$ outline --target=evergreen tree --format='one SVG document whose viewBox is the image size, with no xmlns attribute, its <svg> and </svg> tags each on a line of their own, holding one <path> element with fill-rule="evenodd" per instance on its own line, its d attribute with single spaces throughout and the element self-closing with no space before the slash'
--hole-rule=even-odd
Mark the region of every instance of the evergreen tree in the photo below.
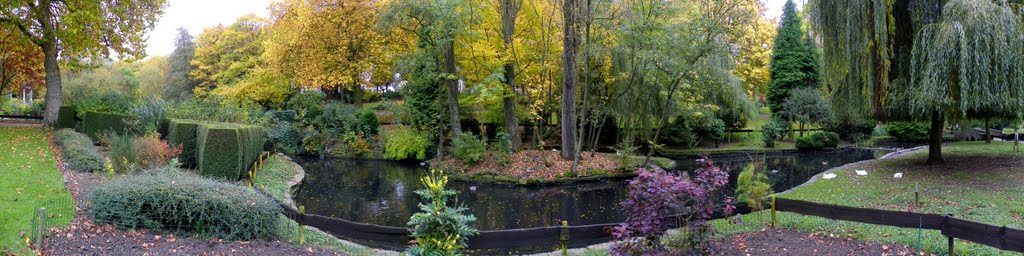
<svg viewBox="0 0 1024 256">
<path fill-rule="evenodd" d="M 797 88 L 816 87 L 818 79 L 818 68 L 817 53 L 812 41 L 803 37 L 802 20 L 792 0 L 788 0 L 784 7 L 782 19 L 775 42 L 771 62 L 770 73 L 771 81 L 769 85 L 767 99 L 769 106 L 774 113 L 782 110 L 782 104 L 789 95 L 789 91 Z"/>
<path fill-rule="evenodd" d="M 163 91 L 163 97 L 167 100 L 180 100 L 190 98 L 193 90 L 198 83 L 190 77 L 190 73 L 193 68 L 191 62 L 195 52 L 196 44 L 194 39 L 185 28 L 178 28 L 178 35 L 175 41 L 176 48 L 170 56 L 169 65 L 169 71 L 166 79 L 166 85 Z"/>
</svg>

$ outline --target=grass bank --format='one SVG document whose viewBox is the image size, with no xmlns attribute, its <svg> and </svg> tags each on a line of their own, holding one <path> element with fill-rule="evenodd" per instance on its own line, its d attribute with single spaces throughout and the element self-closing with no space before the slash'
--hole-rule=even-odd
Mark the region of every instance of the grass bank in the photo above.
<svg viewBox="0 0 1024 256">
<path fill-rule="evenodd" d="M 55 158 L 49 143 L 50 130 L 38 127 L 0 127 L 0 188 L 0 222 L 0 252 L 8 251 L 14 254 L 32 254 L 27 246 L 25 237 L 29 236 L 34 210 L 46 206 L 52 214 L 47 226 L 62 227 L 67 225 L 74 216 L 74 201 L 63 183 L 63 176 L 57 168 Z"/>
<path fill-rule="evenodd" d="M 945 164 L 930 166 L 924 164 L 928 152 L 921 151 L 891 159 L 879 160 L 850 166 L 836 170 L 837 177 L 830 180 L 819 179 L 815 182 L 779 197 L 846 206 L 940 214 L 951 214 L 955 217 L 983 223 L 1020 229 L 1024 228 L 1024 182 L 1024 153 L 1013 153 L 1012 143 L 961 142 L 943 145 Z M 826 236 L 836 236 L 890 243 L 899 243 L 931 253 L 943 255 L 947 253 L 947 239 L 938 231 L 898 228 L 844 221 L 837 221 L 795 214 L 778 212 L 777 223 L 784 227 L 790 227 Z M 712 221 L 722 236 L 761 230 L 770 219 L 770 215 L 764 211 L 742 217 L 743 224 L 731 224 L 724 220 Z M 957 239 L 955 248 L 956 254 L 971 255 L 1020 255 Z M 867 170 L 870 175 L 860 176 L 854 174 L 854 170 Z M 920 194 L 920 204 L 915 202 L 915 186 Z M 895 173 L 903 173 L 903 178 L 897 179 L 893 177 Z"/>
<path fill-rule="evenodd" d="M 296 164 L 284 157 L 279 155 L 272 155 L 265 163 L 262 168 L 257 174 L 257 179 L 255 186 L 259 187 L 280 201 L 285 201 L 292 196 L 288 183 L 299 171 Z M 304 245 L 311 245 L 343 252 L 352 255 L 377 255 L 378 253 L 373 249 L 342 241 L 331 235 L 311 229 L 310 227 L 305 227 L 304 236 Z M 298 223 L 282 215 L 280 218 L 279 231 L 280 239 L 297 245 L 299 240 Z"/>
</svg>

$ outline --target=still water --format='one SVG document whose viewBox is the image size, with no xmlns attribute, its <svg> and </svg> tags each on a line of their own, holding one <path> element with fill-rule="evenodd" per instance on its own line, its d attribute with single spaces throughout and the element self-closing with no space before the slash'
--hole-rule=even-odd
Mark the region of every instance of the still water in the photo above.
<svg viewBox="0 0 1024 256">
<path fill-rule="evenodd" d="M 297 157 L 296 161 L 305 168 L 306 178 L 295 196 L 296 203 L 303 206 L 311 213 L 359 222 L 404 227 L 409 217 L 419 209 L 420 197 L 413 192 L 422 188 L 419 179 L 428 170 L 416 164 L 385 161 Z M 472 225 L 481 230 L 493 230 L 553 226 L 565 219 L 572 225 L 580 225 L 621 222 L 625 217 L 619 206 L 626 193 L 626 180 L 610 180 L 597 182 L 534 187 L 451 181 L 448 188 L 459 191 L 458 203 L 467 207 L 479 219 Z M 716 165 L 730 172 L 730 183 L 721 196 L 732 195 L 735 185 L 735 178 L 744 168 L 755 164 L 767 172 L 774 191 L 783 191 L 803 183 L 812 176 L 830 168 L 853 162 L 877 158 L 887 152 L 875 150 L 847 148 L 827 151 L 788 153 L 712 155 Z M 678 163 L 677 171 L 691 171 L 696 165 L 693 158 L 675 158 Z"/>
</svg>

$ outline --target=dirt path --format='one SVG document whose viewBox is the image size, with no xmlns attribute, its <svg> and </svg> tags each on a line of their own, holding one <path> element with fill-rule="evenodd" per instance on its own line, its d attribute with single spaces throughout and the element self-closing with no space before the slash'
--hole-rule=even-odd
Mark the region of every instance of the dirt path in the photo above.
<svg viewBox="0 0 1024 256">
<path fill-rule="evenodd" d="M 723 238 L 714 242 L 713 248 L 717 248 L 716 255 L 739 255 L 743 256 L 752 255 L 918 255 L 911 249 L 905 246 L 885 244 L 833 236 L 827 234 L 802 232 L 789 229 L 770 229 L 762 231 Z"/>
</svg>

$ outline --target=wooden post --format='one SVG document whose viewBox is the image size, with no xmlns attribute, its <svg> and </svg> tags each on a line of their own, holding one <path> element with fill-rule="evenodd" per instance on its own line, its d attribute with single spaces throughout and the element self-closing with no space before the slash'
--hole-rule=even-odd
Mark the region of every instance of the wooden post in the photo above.
<svg viewBox="0 0 1024 256">
<path fill-rule="evenodd" d="M 948 241 L 948 254 L 949 256 L 953 256 L 954 254 L 954 238 L 952 237 L 947 237 Z"/>
<path fill-rule="evenodd" d="M 776 198 L 774 194 L 772 194 L 771 199 L 771 226 L 773 229 L 776 225 Z"/>
<path fill-rule="evenodd" d="M 299 226 L 298 224 L 299 230 L 298 229 L 299 239 L 299 244 L 301 247 L 304 243 L 304 220 L 305 210 L 304 206 L 299 206 Z"/>
<path fill-rule="evenodd" d="M 559 237 L 561 248 L 562 255 L 568 255 L 567 251 L 567 247 L 569 240 L 569 236 L 568 223 L 567 221 L 563 221 L 561 222 L 562 228 L 560 231 L 560 237 Z"/>
<path fill-rule="evenodd" d="M 921 204 L 920 200 L 919 199 L 919 187 L 917 182 L 915 182 L 915 193 L 914 191 L 915 199 L 915 203 L 919 205 Z"/>
<path fill-rule="evenodd" d="M 46 229 L 46 208 L 44 207 L 39 209 L 38 224 L 37 229 L 36 240 L 35 242 L 37 250 L 42 251 L 43 247 Z"/>
</svg>

